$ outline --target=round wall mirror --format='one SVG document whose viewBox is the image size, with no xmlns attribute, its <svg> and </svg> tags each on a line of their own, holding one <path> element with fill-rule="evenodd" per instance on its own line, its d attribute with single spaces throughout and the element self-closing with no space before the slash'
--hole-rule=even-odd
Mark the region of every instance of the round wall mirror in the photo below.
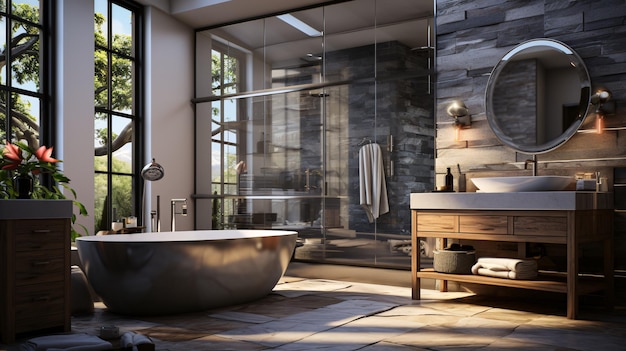
<svg viewBox="0 0 626 351">
<path fill-rule="evenodd" d="M 488 81 L 485 102 L 487 119 L 497 138 L 504 144 L 522 153 L 535 154 L 550 151 L 562 145 L 574 135 L 587 114 L 591 95 L 591 87 L 589 74 L 581 58 L 569 47 L 561 42 L 549 39 L 537 39 L 522 43 L 507 53 L 494 68 Z"/>
</svg>

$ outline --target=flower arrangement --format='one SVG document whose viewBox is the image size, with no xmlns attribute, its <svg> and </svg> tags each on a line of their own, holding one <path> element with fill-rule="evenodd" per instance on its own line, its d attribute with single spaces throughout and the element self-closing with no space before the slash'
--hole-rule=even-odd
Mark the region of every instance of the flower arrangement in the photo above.
<svg viewBox="0 0 626 351">
<path fill-rule="evenodd" d="M 50 156 L 52 155 L 53 147 L 40 146 L 37 150 L 34 150 L 30 147 L 21 143 L 11 144 L 10 142 L 6 142 L 6 146 L 2 153 L 3 157 L 0 161 L 1 168 L 4 170 L 13 171 L 19 175 L 22 176 L 39 174 L 41 171 L 53 173 L 58 172 L 55 163 L 60 162 L 60 161 Z M 28 154 L 25 158 L 23 154 L 23 151 Z"/>
<path fill-rule="evenodd" d="M 59 185 L 73 194 L 73 203 L 79 210 L 80 215 L 86 216 L 87 212 L 85 206 L 76 200 L 76 192 L 69 185 L 70 179 L 64 175 L 57 165 L 61 161 L 52 157 L 53 147 L 40 146 L 36 149 L 22 142 L 11 143 L 7 141 L 5 146 L 1 153 L 0 164 L 0 199 L 9 199 L 24 198 L 25 196 L 20 194 L 18 187 L 18 179 L 29 183 L 29 194 L 25 197 L 35 199 L 68 199 L 59 188 Z M 41 183 L 41 177 L 44 173 L 50 175 L 54 183 L 48 188 Z M 81 235 L 74 228 L 76 217 L 73 213 L 72 218 L 72 240 Z M 87 232 L 86 228 L 81 225 L 83 231 Z"/>
</svg>

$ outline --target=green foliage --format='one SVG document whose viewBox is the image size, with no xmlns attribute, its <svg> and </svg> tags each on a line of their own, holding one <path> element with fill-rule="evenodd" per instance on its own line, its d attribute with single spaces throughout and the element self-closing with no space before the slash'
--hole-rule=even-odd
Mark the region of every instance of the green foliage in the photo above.
<svg viewBox="0 0 626 351">
<path fill-rule="evenodd" d="M 3 157 L 0 160 L 0 199 L 17 199 L 18 193 L 14 186 L 13 178 L 18 175 L 27 176 L 33 178 L 33 191 L 31 197 L 33 199 L 53 199 L 58 200 L 69 199 L 61 189 L 62 188 L 72 194 L 71 200 L 81 216 L 87 216 L 88 214 L 84 205 L 78 201 L 75 190 L 69 186 L 70 179 L 64 175 L 57 165 L 59 161 L 49 156 L 53 149 L 48 149 L 43 146 L 37 150 L 21 142 L 17 142 L 12 144 L 8 144 L 1 152 Z M 87 234 L 88 232 L 85 226 L 76 223 L 77 217 L 73 212 L 71 220 L 72 224 L 71 235 L 72 240 L 81 235 L 76 228 L 79 227 L 83 233 Z M 49 188 L 41 184 L 41 182 L 43 176 L 50 176 L 55 184 Z"/>
<path fill-rule="evenodd" d="M 112 208 L 115 208 L 118 217 L 127 217 L 133 215 L 132 200 L 132 178 L 129 176 L 114 176 L 112 179 L 112 200 L 107 198 L 107 185 L 105 176 L 96 176 L 94 181 L 95 189 L 95 197 L 96 201 L 94 210 L 95 216 L 95 231 L 110 229 L 110 219 L 106 218 L 105 207 L 107 201 L 112 201 Z M 130 165 L 122 161 L 112 158 L 112 171 L 116 173 L 129 174 L 131 171 Z M 99 157 L 95 159 L 95 169 L 107 169 L 107 160 L 103 157 Z"/>
<path fill-rule="evenodd" d="M 13 52 L 19 52 L 18 57 L 13 57 L 13 61 L 11 66 L 13 73 L 13 77 L 18 83 L 23 84 L 27 82 L 32 82 L 39 86 L 39 54 L 40 50 L 39 37 L 40 33 L 38 28 L 29 25 L 25 22 L 19 21 L 12 21 L 11 31 L 17 34 L 14 41 L 10 44 Z M 39 8 L 26 4 L 13 4 L 12 13 L 18 17 L 35 23 L 39 23 L 39 16 L 40 18 Z"/>
</svg>

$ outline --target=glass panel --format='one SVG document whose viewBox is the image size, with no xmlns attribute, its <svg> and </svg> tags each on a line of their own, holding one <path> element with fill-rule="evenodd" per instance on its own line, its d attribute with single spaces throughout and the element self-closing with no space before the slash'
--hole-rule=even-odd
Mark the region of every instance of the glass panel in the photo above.
<svg viewBox="0 0 626 351">
<path fill-rule="evenodd" d="M 113 22 L 112 31 L 113 38 L 112 49 L 122 54 L 131 56 L 134 54 L 133 49 L 133 38 L 132 33 L 133 13 L 126 9 L 115 4 L 112 4 L 112 18 Z"/>
<path fill-rule="evenodd" d="M 95 50 L 95 73 L 94 71 L 95 104 L 96 108 L 106 108 L 108 101 L 108 89 L 107 91 L 108 83 L 108 57 L 106 51 L 102 50 Z"/>
<path fill-rule="evenodd" d="M 94 208 L 95 233 L 101 230 L 107 230 L 111 229 L 111 224 L 112 220 L 109 216 L 106 211 L 106 203 L 108 203 L 107 192 L 108 189 L 107 184 L 107 174 L 96 174 L 94 178 L 94 193 L 95 197 Z"/>
<path fill-rule="evenodd" d="M 132 173 L 133 155 L 133 123 L 130 119 L 122 117 L 114 116 L 112 122 L 112 137 L 113 139 L 111 143 L 112 147 L 112 154 L 113 158 L 112 169 L 113 172 L 130 174 Z"/>
<path fill-rule="evenodd" d="M 22 140 L 28 143 L 32 147 L 39 147 L 39 129 L 41 124 L 40 117 L 40 99 L 21 94 L 12 94 L 13 101 L 12 104 L 13 108 L 11 109 L 12 135 L 12 140 Z"/>
<path fill-rule="evenodd" d="M 358 0 L 329 6 L 325 12 L 326 16 L 324 66 L 325 70 L 324 75 L 326 81 L 348 81 L 356 79 L 373 79 L 375 75 L 375 48 L 376 36 L 375 27 L 376 23 L 375 0 Z M 386 2 L 383 6 L 378 7 L 388 6 Z"/>
<path fill-rule="evenodd" d="M 41 23 L 39 12 L 40 6 L 40 0 L 12 0 L 12 6 L 11 10 L 13 14 L 19 17 L 26 19 L 35 23 Z M 5 1 L 2 1 L 2 9 L 5 5 Z"/>
<path fill-rule="evenodd" d="M 108 142 L 107 144 L 108 136 L 107 119 L 107 115 L 102 113 L 96 113 L 95 120 L 94 144 L 95 154 L 94 166 L 96 171 L 108 172 L 108 166 L 107 162 L 108 158 Z"/>
<path fill-rule="evenodd" d="M 305 244 L 294 253 L 298 259 L 410 268 L 411 228 L 409 198 L 411 192 L 432 189 L 434 160 L 433 107 L 429 75 L 433 58 L 428 39 L 431 13 L 419 13 L 413 0 L 391 0 L 380 7 L 381 1 L 356 0 L 293 13 L 291 17 L 272 17 L 212 30 L 214 45 L 227 45 L 229 52 L 250 50 L 251 60 L 242 65 L 237 74 L 255 78 L 253 82 L 237 81 L 240 92 L 257 89 L 255 97 L 235 99 L 227 98 L 213 103 L 214 141 L 219 141 L 221 169 L 214 168 L 213 182 L 224 176 L 219 186 L 226 194 L 220 206 L 225 227 L 250 228 L 272 227 L 297 230 Z M 387 193 L 389 211 L 372 217 L 361 204 L 359 150 L 370 142 L 379 146 Z M 213 94 L 219 96 L 228 82 L 214 72 Z M 302 22 L 324 33 L 324 38 L 303 31 Z M 235 187 L 230 178 L 235 153 L 238 180 Z M 226 140 L 231 132 L 238 138 L 235 151 Z M 226 105 L 233 102 L 233 113 L 227 113 Z"/>
<path fill-rule="evenodd" d="M 211 65 L 212 69 L 212 90 L 214 95 L 223 95 L 235 93 L 239 91 L 240 64 L 240 60 L 237 58 L 229 54 L 230 50 L 228 47 L 216 43 L 216 47 L 220 48 L 220 51 L 216 50 L 212 50 L 212 61 Z"/>
<path fill-rule="evenodd" d="M 6 112 L 5 108 L 0 108 L 0 143 L 1 143 L 7 139 L 7 119 Z M 6 99 L 6 94 L 4 91 L 0 91 L 0 106 L 6 106 L 7 98 Z"/>
<path fill-rule="evenodd" d="M 14 87 L 36 92 L 40 91 L 40 68 L 39 63 L 40 59 L 39 50 L 41 50 L 39 29 L 28 25 L 23 22 L 13 21 L 12 38 L 12 53 L 13 55 L 11 64 L 12 72 L 12 86 Z"/>
<path fill-rule="evenodd" d="M 322 34 L 324 23 L 324 8 L 316 8 L 278 16 L 265 18 L 265 45 L 263 49 L 264 58 L 266 65 L 272 68 L 272 88 L 301 84 L 322 83 L 320 69 L 323 56 L 323 48 L 324 42 Z M 313 73 L 302 76 L 297 74 L 298 79 L 288 79 L 291 75 L 287 74 L 282 81 L 277 81 L 273 75 L 275 70 L 282 69 L 289 73 L 294 69 L 296 74 L 302 68 L 312 66 L 318 69 L 308 69 Z M 257 48 L 257 52 L 262 52 Z"/>
<path fill-rule="evenodd" d="M 211 164 L 212 176 L 211 181 L 215 184 L 221 184 L 223 179 L 221 158 L 222 152 L 221 133 L 213 137 L 213 141 L 211 145 Z M 222 190 L 219 186 L 213 190 L 218 192 L 216 194 L 222 194 Z"/>
<path fill-rule="evenodd" d="M 94 3 L 95 20 L 94 24 L 95 28 L 95 41 L 96 45 L 103 47 L 108 47 L 108 32 L 107 27 L 108 19 L 107 0 L 95 0 Z"/>
<path fill-rule="evenodd" d="M 134 105 L 133 97 L 134 75 L 134 62 L 128 59 L 124 59 L 117 55 L 112 55 L 112 102 L 111 110 L 131 114 L 133 113 L 132 109 Z"/>
<path fill-rule="evenodd" d="M 6 33 L 4 29 L 6 28 L 6 17 L 2 16 L 0 16 L 0 47 L 3 51 L 6 47 L 6 37 L 5 33 Z M 6 85 L 6 64 L 3 64 L 0 68 L 0 84 L 5 85 Z M 4 2 L 0 1 L 0 5 L 4 6 Z"/>
<path fill-rule="evenodd" d="M 230 90 L 242 92 L 267 88 L 264 84 L 264 74 L 265 70 L 263 52 L 264 40 L 263 36 L 264 30 L 264 20 L 256 20 L 223 27 L 209 32 L 212 34 L 214 48 L 228 57 L 234 58 L 238 61 L 236 67 L 231 65 L 227 66 L 224 74 L 233 78 L 224 77 L 226 82 L 237 79 L 239 84 L 236 90 Z M 220 72 L 215 70 L 220 64 L 213 55 L 213 87 L 223 86 L 219 79 L 215 79 Z M 252 81 L 245 81 L 245 77 L 254 77 Z M 226 92 L 228 89 L 221 88 Z"/>
<path fill-rule="evenodd" d="M 132 197 L 132 176 L 112 175 L 112 205 L 114 216 L 119 220 L 120 218 L 127 217 L 134 215 Z"/>
</svg>

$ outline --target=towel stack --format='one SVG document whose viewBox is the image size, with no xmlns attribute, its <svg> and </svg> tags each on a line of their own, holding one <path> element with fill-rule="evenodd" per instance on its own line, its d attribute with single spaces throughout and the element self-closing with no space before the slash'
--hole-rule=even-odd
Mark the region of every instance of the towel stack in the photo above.
<svg viewBox="0 0 626 351">
<path fill-rule="evenodd" d="M 532 259 L 495 258 L 482 257 L 473 265 L 471 270 L 473 274 L 493 277 L 513 279 L 534 279 L 537 275 L 537 262 Z"/>
</svg>

